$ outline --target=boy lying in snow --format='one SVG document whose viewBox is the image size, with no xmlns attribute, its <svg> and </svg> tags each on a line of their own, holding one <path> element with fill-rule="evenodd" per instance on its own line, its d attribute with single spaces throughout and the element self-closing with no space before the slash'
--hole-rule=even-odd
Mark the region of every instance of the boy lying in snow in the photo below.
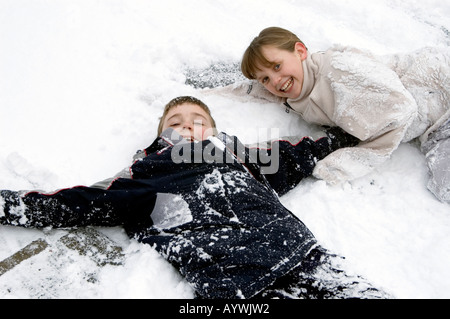
<svg viewBox="0 0 450 319">
<path fill-rule="evenodd" d="M 27 192 L 4 190 L 0 192 L 0 224 L 27 227 L 124 226 L 129 236 L 143 243 L 148 243 L 170 262 L 191 284 L 199 298 L 379 298 L 388 297 L 385 293 L 373 287 L 362 278 L 348 273 L 341 268 L 342 258 L 330 254 L 318 245 L 313 235 L 303 223 L 280 203 L 278 196 L 287 192 L 312 173 L 316 162 L 339 148 L 355 145 L 356 139 L 336 129 L 327 132 L 327 136 L 314 141 L 309 138 L 271 141 L 270 148 L 251 149 L 242 145 L 236 138 L 222 133 L 216 134 L 215 123 L 206 105 L 193 97 L 179 97 L 168 103 L 160 122 L 159 136 L 148 148 L 136 154 L 134 164 L 114 177 L 89 187 L 74 187 L 47 194 L 36 191 Z"/>
</svg>

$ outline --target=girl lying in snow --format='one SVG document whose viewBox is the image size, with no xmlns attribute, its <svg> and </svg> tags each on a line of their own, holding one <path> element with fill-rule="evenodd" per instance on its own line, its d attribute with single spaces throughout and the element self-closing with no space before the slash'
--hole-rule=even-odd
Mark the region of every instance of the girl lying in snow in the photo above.
<svg viewBox="0 0 450 319">
<path fill-rule="evenodd" d="M 354 48 L 338 46 L 324 52 L 310 53 L 302 41 L 290 31 L 275 26 L 263 30 L 251 43 L 243 55 L 241 66 L 244 76 L 253 81 L 240 82 L 222 89 L 214 89 L 216 93 L 233 92 L 239 94 L 248 94 L 281 103 L 287 111 L 299 114 L 307 122 L 322 125 L 337 126 L 356 137 L 361 141 L 356 147 L 341 149 L 329 155 L 315 167 L 313 175 L 332 184 L 354 179 L 366 174 L 389 157 L 401 142 L 407 142 L 419 137 L 422 151 L 426 156 L 430 174 L 428 187 L 440 201 L 450 202 L 450 100 L 450 48 L 426 48 L 410 54 L 378 57 Z"/>
</svg>

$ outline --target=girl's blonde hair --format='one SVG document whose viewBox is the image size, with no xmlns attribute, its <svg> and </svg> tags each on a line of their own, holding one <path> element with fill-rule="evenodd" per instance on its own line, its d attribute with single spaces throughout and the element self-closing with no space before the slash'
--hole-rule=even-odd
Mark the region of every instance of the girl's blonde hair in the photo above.
<svg viewBox="0 0 450 319">
<path fill-rule="evenodd" d="M 160 121 L 158 127 L 158 133 L 157 131 L 158 136 L 162 133 L 162 129 L 164 124 L 164 121 L 168 113 L 172 108 L 183 104 L 186 103 L 194 104 L 200 106 L 208 115 L 210 119 L 212 126 L 215 132 L 216 126 L 216 125 L 215 121 L 212 116 L 209 108 L 205 103 L 198 99 L 194 97 L 190 96 L 181 96 L 173 99 L 165 106 L 162 117 L 161 116 Z"/>
<path fill-rule="evenodd" d="M 295 44 L 298 42 L 304 44 L 295 34 L 285 29 L 278 27 L 270 27 L 261 31 L 259 35 L 253 39 L 249 46 L 244 53 L 241 63 L 241 70 L 244 76 L 250 79 L 256 79 L 256 71 L 259 70 L 258 65 L 269 67 L 273 66 L 273 62 L 267 60 L 266 58 L 262 53 L 262 48 L 265 46 L 272 46 L 279 49 L 291 52 L 295 51 Z"/>
</svg>

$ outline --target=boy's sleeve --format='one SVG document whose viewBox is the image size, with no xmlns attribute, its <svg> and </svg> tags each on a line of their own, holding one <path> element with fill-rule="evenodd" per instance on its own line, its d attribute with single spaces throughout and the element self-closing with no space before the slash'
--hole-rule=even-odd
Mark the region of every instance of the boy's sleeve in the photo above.
<svg viewBox="0 0 450 319">
<path fill-rule="evenodd" d="M 140 224 L 151 223 L 150 215 L 156 200 L 156 194 L 151 185 L 142 185 L 142 181 L 119 178 L 114 181 L 108 189 L 80 186 L 64 189 L 51 193 L 3 190 L 0 191 L 0 224 L 35 228 L 54 227 L 59 228 L 81 226 L 112 226 L 123 225 L 130 227 Z"/>
<path fill-rule="evenodd" d="M 315 140 L 308 137 L 287 137 L 279 140 L 271 141 L 270 147 L 252 149 L 257 153 L 258 163 L 266 179 L 275 191 L 281 196 L 296 186 L 302 179 L 311 175 L 318 161 L 324 158 L 331 153 L 341 148 L 353 146 L 357 144 L 359 140 L 351 135 L 346 133 L 338 127 L 327 129 L 326 136 Z"/>
</svg>

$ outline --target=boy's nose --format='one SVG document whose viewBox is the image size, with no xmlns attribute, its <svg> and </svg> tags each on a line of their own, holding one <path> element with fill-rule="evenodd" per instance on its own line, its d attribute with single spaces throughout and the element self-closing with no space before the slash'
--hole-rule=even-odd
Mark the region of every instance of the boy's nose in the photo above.
<svg viewBox="0 0 450 319">
<path fill-rule="evenodd" d="M 187 122 L 186 121 L 183 125 L 183 129 L 191 130 L 193 129 L 193 125 L 191 123 Z"/>
</svg>

